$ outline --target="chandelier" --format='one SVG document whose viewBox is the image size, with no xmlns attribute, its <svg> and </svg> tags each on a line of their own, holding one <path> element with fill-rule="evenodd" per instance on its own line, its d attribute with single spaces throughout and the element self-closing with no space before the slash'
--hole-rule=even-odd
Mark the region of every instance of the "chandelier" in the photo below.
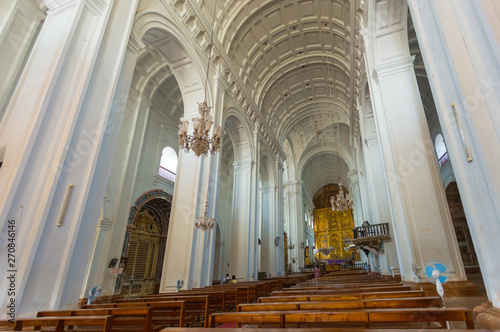
<svg viewBox="0 0 500 332">
<path fill-rule="evenodd" d="M 288 249 L 292 250 L 293 248 L 294 250 L 295 246 L 294 244 L 290 244 L 289 246 L 288 244 Z"/>
<path fill-rule="evenodd" d="M 202 217 L 196 217 L 195 220 L 195 228 L 204 231 L 208 229 L 213 229 L 214 224 L 215 220 L 214 218 L 209 218 L 207 217 L 208 203 L 208 197 L 205 205 L 205 209 L 204 213 Z"/>
<path fill-rule="evenodd" d="M 209 117 L 211 107 L 207 105 L 206 99 L 203 103 L 198 103 L 198 110 L 202 118 L 193 118 L 193 134 L 189 135 L 187 134 L 189 122 L 184 120 L 179 126 L 179 149 L 182 149 L 186 152 L 193 150 L 196 156 L 207 155 L 209 151 L 212 155 L 219 151 L 222 135 L 222 131 L 220 125 L 217 124 L 214 129 L 213 136 L 209 138 L 209 133 L 212 126 L 213 122 Z"/>
<path fill-rule="evenodd" d="M 332 206 L 332 211 L 338 211 L 343 212 L 347 210 L 348 209 L 352 209 L 354 205 L 354 203 L 353 196 L 349 194 L 344 194 L 343 189 L 342 182 L 340 178 L 340 158 L 338 153 L 338 149 L 337 147 L 338 169 L 338 175 L 339 183 L 338 181 L 339 192 L 338 194 L 330 197 L 330 201 Z"/>
<path fill-rule="evenodd" d="M 196 156 L 207 155 L 209 151 L 212 155 L 219 151 L 220 147 L 222 133 L 220 125 L 216 125 L 212 137 L 208 136 L 213 123 L 210 117 L 210 110 L 212 107 L 207 105 L 207 88 L 211 56 L 212 52 L 214 29 L 216 18 L 217 0 L 216 0 L 214 6 L 213 19 L 210 45 L 205 83 L 205 97 L 203 102 L 198 104 L 198 108 L 201 118 L 193 118 L 193 134 L 189 136 L 187 132 L 189 124 L 188 120 L 180 123 L 179 128 L 179 149 L 182 149 L 186 152 L 193 150 Z M 203 216 L 199 217 L 195 217 L 195 228 L 202 231 L 213 229 L 216 218 L 208 217 L 208 196 L 209 183 L 207 190 L 207 197 Z M 206 238 L 206 247 L 209 243 L 209 237 L 207 233 Z"/>
<path fill-rule="evenodd" d="M 197 157 L 201 155 L 207 156 L 209 151 L 212 155 L 219 151 L 222 135 L 221 127 L 217 124 L 214 129 L 213 135 L 211 138 L 209 135 L 213 122 L 210 118 L 210 111 L 212 107 L 208 105 L 206 100 L 207 92 L 207 87 L 212 51 L 214 30 L 216 15 L 217 1 L 215 1 L 213 19 L 209 52 L 206 76 L 204 85 L 205 89 L 205 97 L 203 102 L 198 104 L 198 110 L 202 118 L 193 118 L 193 135 L 188 135 L 189 121 L 184 121 L 179 124 L 178 138 L 179 144 L 179 149 L 183 149 L 186 153 L 192 149 Z"/>
<path fill-rule="evenodd" d="M 331 252 L 335 251 L 335 248 L 327 245 L 329 245 L 329 243 L 327 238 L 324 234 L 321 241 L 322 247 L 318 249 L 318 251 L 327 257 L 329 256 Z"/>
</svg>

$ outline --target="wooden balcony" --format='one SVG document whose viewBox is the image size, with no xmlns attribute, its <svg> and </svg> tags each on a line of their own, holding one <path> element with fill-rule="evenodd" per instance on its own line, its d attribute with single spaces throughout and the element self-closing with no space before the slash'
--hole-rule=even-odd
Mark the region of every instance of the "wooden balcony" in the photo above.
<svg viewBox="0 0 500 332">
<path fill-rule="evenodd" d="M 379 224 L 356 227 L 354 230 L 354 240 L 359 239 L 370 237 L 375 237 L 383 239 L 388 239 L 390 238 L 389 229 L 389 224 L 387 223 L 383 223 Z"/>
<path fill-rule="evenodd" d="M 353 231 L 354 239 L 343 239 L 344 244 L 353 245 L 358 248 L 361 246 L 367 246 L 373 248 L 378 251 L 380 250 L 382 244 L 382 240 L 390 239 L 391 237 L 389 230 L 389 223 L 382 223 L 378 224 L 356 227 Z"/>
</svg>

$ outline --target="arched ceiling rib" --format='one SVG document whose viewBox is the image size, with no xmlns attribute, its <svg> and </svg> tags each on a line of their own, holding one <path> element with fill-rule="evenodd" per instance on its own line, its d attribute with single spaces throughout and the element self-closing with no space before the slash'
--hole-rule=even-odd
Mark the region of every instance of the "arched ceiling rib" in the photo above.
<svg viewBox="0 0 500 332">
<path fill-rule="evenodd" d="M 290 143 L 290 155 L 286 155 L 298 169 L 295 178 L 303 180 L 311 195 L 319 188 L 337 179 L 324 165 L 335 155 L 335 145 L 339 145 L 342 156 L 346 157 L 341 171 L 343 179 L 347 178 L 348 164 L 353 168 L 352 130 L 349 126 L 353 123 L 352 107 L 354 99 L 354 36 L 356 28 L 354 20 L 356 1 L 350 0 L 185 0 L 192 4 L 196 3 L 208 22 L 214 22 L 218 51 L 224 54 L 224 61 L 229 61 L 231 72 L 227 75 L 237 77 L 240 88 L 244 88 L 246 98 L 250 98 L 257 107 L 262 119 L 280 144 Z M 336 135 L 335 124 L 341 127 L 342 135 Z M 213 18 L 215 2 L 217 4 L 215 22 Z M 314 174 L 319 180 L 311 179 Z M 321 139 L 317 139 L 319 130 Z M 308 167 L 315 171 L 307 171 Z"/>
<path fill-rule="evenodd" d="M 308 161 L 304 168 L 302 175 L 302 179 L 309 194 L 311 198 L 319 189 L 328 184 L 338 184 L 339 176 L 338 168 L 340 164 L 340 178 L 344 187 L 348 190 L 350 185 L 350 182 L 347 176 L 349 169 L 347 164 L 342 158 L 338 159 L 336 154 L 332 153 L 333 154 L 324 154 L 316 156 Z"/>
</svg>

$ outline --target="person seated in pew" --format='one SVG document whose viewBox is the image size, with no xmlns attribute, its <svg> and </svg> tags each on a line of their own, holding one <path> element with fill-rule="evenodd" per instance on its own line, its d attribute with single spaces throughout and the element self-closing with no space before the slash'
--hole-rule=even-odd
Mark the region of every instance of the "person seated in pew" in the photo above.
<svg viewBox="0 0 500 332">
<path fill-rule="evenodd" d="M 232 275 L 231 281 L 229 282 L 233 283 L 237 283 L 237 281 L 235 275 Z"/>
</svg>

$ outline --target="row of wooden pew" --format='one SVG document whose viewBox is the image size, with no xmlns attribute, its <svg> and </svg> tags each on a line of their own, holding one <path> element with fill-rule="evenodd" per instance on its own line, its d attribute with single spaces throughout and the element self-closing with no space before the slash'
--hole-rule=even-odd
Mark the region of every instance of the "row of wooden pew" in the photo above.
<svg viewBox="0 0 500 332">
<path fill-rule="evenodd" d="M 126 332 L 158 332 L 166 327 L 177 327 L 192 326 L 207 327 L 210 314 L 232 310 L 238 305 L 256 302 L 258 298 L 269 296 L 274 292 L 282 290 L 284 284 L 280 279 L 255 282 L 245 282 L 234 284 L 220 285 L 171 293 L 143 296 L 139 298 L 115 298 L 113 303 L 107 303 L 84 305 L 79 309 L 71 310 L 39 311 L 36 318 L 21 318 L 16 320 L 14 326 L 10 326 L 7 321 L 0 322 L 0 326 L 11 327 L 17 331 L 35 328 L 45 330 L 50 326 L 52 331 L 60 332 L 68 330 L 101 331 Z"/>
<path fill-rule="evenodd" d="M 299 284 L 280 291 L 273 291 L 270 297 L 259 298 L 257 303 L 239 304 L 236 308 L 236 312 L 228 312 L 214 313 L 210 314 L 210 327 L 224 327 L 235 323 L 237 327 L 244 325 L 251 327 L 283 328 L 298 327 L 341 327 L 372 328 L 376 327 L 389 328 L 447 328 L 447 322 L 460 321 L 465 322 L 467 329 L 474 329 L 474 325 L 471 311 L 466 308 L 444 308 L 440 297 L 426 297 L 423 291 L 413 290 L 408 286 L 381 277 L 374 274 L 359 273 L 355 271 L 351 274 L 345 271 L 341 274 L 332 273 L 317 279 L 305 281 Z"/>
</svg>

